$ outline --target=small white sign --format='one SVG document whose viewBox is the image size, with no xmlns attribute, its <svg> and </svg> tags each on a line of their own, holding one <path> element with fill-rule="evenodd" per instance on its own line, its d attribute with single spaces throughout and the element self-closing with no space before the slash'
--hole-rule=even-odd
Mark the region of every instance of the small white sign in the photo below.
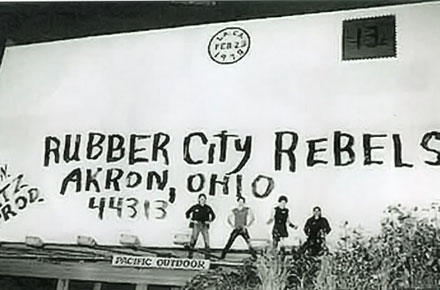
<svg viewBox="0 0 440 290">
<path fill-rule="evenodd" d="M 136 256 L 114 255 L 112 261 L 112 265 L 120 267 L 130 267 L 153 268 L 171 269 L 190 270 L 205 270 L 209 269 L 210 264 L 210 260 L 198 259 L 189 259 L 153 257 Z"/>
</svg>

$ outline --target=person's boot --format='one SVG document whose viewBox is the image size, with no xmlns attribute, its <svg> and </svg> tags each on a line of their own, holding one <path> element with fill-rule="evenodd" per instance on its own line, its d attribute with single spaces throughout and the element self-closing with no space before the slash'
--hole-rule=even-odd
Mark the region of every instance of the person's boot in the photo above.
<svg viewBox="0 0 440 290">
<path fill-rule="evenodd" d="M 250 251 L 251 257 L 252 255 L 252 260 L 257 260 L 257 252 L 253 249 L 251 247 Z"/>
<path fill-rule="evenodd" d="M 224 260 L 226 256 L 226 252 L 223 250 L 220 257 L 221 260 Z"/>
<path fill-rule="evenodd" d="M 194 249 L 190 247 L 188 251 L 188 259 L 193 259 L 193 253 Z"/>
<path fill-rule="evenodd" d="M 280 252 L 279 253 L 282 260 L 284 260 L 286 256 L 286 250 L 285 246 L 281 246 L 280 248 Z"/>
<path fill-rule="evenodd" d="M 210 249 L 208 248 L 209 249 L 205 249 L 205 259 L 210 259 Z"/>
</svg>

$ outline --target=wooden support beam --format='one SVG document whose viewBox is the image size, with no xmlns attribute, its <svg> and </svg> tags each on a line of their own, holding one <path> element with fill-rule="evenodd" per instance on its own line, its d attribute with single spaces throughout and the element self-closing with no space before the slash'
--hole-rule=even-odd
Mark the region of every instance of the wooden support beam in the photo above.
<svg viewBox="0 0 440 290">
<path fill-rule="evenodd" d="M 148 285 L 146 284 L 137 284 L 135 290 L 148 290 Z"/>
<path fill-rule="evenodd" d="M 93 290 L 101 290 L 102 286 L 102 283 L 98 282 L 96 283 L 94 283 L 94 285 Z"/>
<path fill-rule="evenodd" d="M 58 279 L 57 284 L 56 290 L 69 290 L 69 280 L 67 279 Z"/>
<path fill-rule="evenodd" d="M 156 284 L 174 286 L 183 286 L 189 280 L 199 273 L 197 271 L 181 270 L 151 269 L 116 267 L 107 262 L 88 263 L 68 262 L 60 262 L 54 263 L 46 261 L 40 261 L 21 259 L 0 259 L 0 275 L 49 278 L 94 281 L 98 282 L 103 281 L 111 283 L 133 283 Z"/>
</svg>

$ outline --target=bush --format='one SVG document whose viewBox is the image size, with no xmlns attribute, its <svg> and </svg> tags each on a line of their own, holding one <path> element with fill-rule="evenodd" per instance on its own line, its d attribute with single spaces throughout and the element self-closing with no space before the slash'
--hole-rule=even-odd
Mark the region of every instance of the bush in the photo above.
<svg viewBox="0 0 440 290">
<path fill-rule="evenodd" d="M 416 208 L 409 209 L 399 206 L 389 206 L 382 221 L 381 230 L 379 234 L 372 237 L 367 237 L 360 231 L 356 229 L 348 229 L 347 234 L 338 241 L 337 248 L 329 257 L 329 266 L 331 275 L 335 281 L 337 288 L 360 289 L 397 289 L 438 287 L 440 279 L 440 233 L 437 220 L 438 208 L 434 206 L 430 209 L 420 210 Z M 434 217 L 429 217 L 429 212 L 434 213 Z"/>
<path fill-rule="evenodd" d="M 261 284 L 257 274 L 255 263 L 249 260 L 245 260 L 243 266 L 238 269 L 230 269 L 223 267 L 218 268 L 214 270 L 205 271 L 201 272 L 190 281 L 187 284 L 184 288 L 186 290 L 223 290 L 227 289 L 234 290 L 254 290 Z"/>
</svg>

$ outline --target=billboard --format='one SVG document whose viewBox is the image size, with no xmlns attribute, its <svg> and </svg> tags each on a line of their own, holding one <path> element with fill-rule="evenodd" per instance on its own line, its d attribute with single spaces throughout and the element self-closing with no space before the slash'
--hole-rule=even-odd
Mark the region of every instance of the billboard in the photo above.
<svg viewBox="0 0 440 290">
<path fill-rule="evenodd" d="M 9 241 L 24 241 L 25 236 L 39 236 L 46 242 L 74 243 L 78 235 L 93 236 L 101 244 L 118 244 L 121 233 L 139 236 L 143 246 L 172 247 L 174 234 L 189 231 L 185 213 L 197 200 L 199 193 L 205 193 L 216 215 L 210 230 L 212 247 L 223 247 L 230 230 L 226 220 L 238 196 L 245 196 L 257 219 L 249 231 L 253 238 L 271 239 L 271 226 L 266 224 L 280 195 L 288 195 L 292 219 L 301 229 L 291 232 L 288 242 L 294 244 L 305 238 L 301 228 L 314 206 L 319 205 L 330 222 L 336 236 L 341 225 L 347 221 L 371 231 L 378 231 L 382 212 L 390 204 L 425 205 L 438 200 L 440 153 L 439 81 L 440 3 L 422 4 L 215 24 L 104 36 L 6 48 L 0 75 L 0 238 Z"/>
</svg>

